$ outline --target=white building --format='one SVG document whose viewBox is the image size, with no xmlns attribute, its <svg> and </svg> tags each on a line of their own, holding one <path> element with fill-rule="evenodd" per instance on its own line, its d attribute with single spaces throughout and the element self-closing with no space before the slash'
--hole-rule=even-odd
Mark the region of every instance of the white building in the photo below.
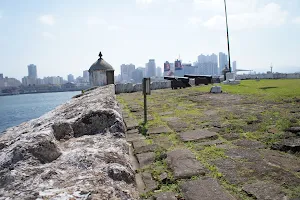
<svg viewBox="0 0 300 200">
<path fill-rule="evenodd" d="M 206 55 L 201 54 L 201 55 L 198 56 L 198 62 L 195 68 L 195 74 L 204 75 L 218 75 L 219 72 L 218 67 L 218 58 L 216 54 Z"/>
<path fill-rule="evenodd" d="M 121 68 L 121 78 L 122 80 L 120 81 L 125 82 L 130 82 L 131 78 L 132 80 L 132 75 L 135 69 L 135 65 L 131 64 L 122 64 L 120 68 Z"/>
<path fill-rule="evenodd" d="M 236 61 L 233 61 L 232 66 L 232 71 L 235 72 L 236 70 Z"/>
<path fill-rule="evenodd" d="M 68 77 L 68 82 L 70 83 L 74 82 L 74 76 L 71 74 L 69 74 Z"/>
<path fill-rule="evenodd" d="M 83 78 L 85 82 L 89 82 L 89 72 L 90 71 L 86 70 L 84 71 L 83 72 Z"/>
<path fill-rule="evenodd" d="M 162 68 L 161 67 L 157 67 L 156 70 L 156 76 L 158 77 L 162 77 Z"/>
</svg>

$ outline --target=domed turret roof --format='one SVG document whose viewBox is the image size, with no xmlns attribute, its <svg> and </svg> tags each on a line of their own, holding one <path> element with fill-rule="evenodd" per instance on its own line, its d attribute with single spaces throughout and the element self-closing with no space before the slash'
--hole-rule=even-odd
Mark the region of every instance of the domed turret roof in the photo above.
<svg viewBox="0 0 300 200">
<path fill-rule="evenodd" d="M 100 58 L 93 64 L 92 65 L 89 70 L 89 72 L 97 70 L 113 71 L 114 71 L 113 67 L 103 59 L 102 58 L 102 54 L 100 51 L 99 56 Z"/>
</svg>

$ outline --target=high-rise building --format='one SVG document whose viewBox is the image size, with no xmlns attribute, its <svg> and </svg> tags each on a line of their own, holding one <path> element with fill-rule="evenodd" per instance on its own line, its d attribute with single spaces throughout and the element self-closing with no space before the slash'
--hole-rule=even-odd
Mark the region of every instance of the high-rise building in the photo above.
<svg viewBox="0 0 300 200">
<path fill-rule="evenodd" d="M 235 73 L 236 69 L 236 61 L 233 61 L 232 66 L 232 71 L 234 71 Z"/>
<path fill-rule="evenodd" d="M 143 75 L 143 69 L 139 68 L 138 68 L 134 70 L 132 74 L 132 78 L 135 84 L 136 83 L 142 83 Z"/>
<path fill-rule="evenodd" d="M 144 67 L 139 67 L 136 69 L 140 69 L 143 73 L 143 78 L 146 77 L 146 68 Z"/>
<path fill-rule="evenodd" d="M 162 77 L 162 68 L 161 67 L 157 67 L 156 70 L 156 76 L 158 77 Z"/>
<path fill-rule="evenodd" d="M 184 75 L 187 75 L 190 74 L 188 75 L 195 74 L 195 67 L 191 65 L 193 64 L 181 64 L 183 65 Z"/>
<path fill-rule="evenodd" d="M 74 82 L 74 76 L 71 74 L 69 74 L 68 77 L 68 81 L 69 83 Z"/>
<path fill-rule="evenodd" d="M 228 64 L 227 55 L 224 53 L 220 52 L 219 55 L 219 74 L 222 74 L 223 69 L 227 66 L 228 66 Z"/>
<path fill-rule="evenodd" d="M 216 54 L 208 55 L 206 56 L 202 54 L 198 56 L 198 62 L 196 66 L 195 67 L 195 74 L 206 75 L 218 75 L 218 59 Z"/>
<path fill-rule="evenodd" d="M 83 71 L 83 78 L 85 82 L 89 82 L 89 74 L 88 70 L 84 70 L 86 71 Z"/>
<path fill-rule="evenodd" d="M 4 87 L 4 81 L 3 74 L 0 74 L 0 88 Z M 1 90 L 0 89 L 0 91 L 1 91 Z"/>
<path fill-rule="evenodd" d="M 135 65 L 131 64 L 125 65 L 127 64 L 122 64 L 121 67 L 121 76 L 122 82 L 130 82 L 130 81 L 132 78 L 132 74 L 135 69 Z"/>
<path fill-rule="evenodd" d="M 149 59 L 149 62 L 147 64 L 146 73 L 146 77 L 152 77 L 156 76 L 156 68 L 155 59 Z"/>
<path fill-rule="evenodd" d="M 45 85 L 46 84 L 59 85 L 61 85 L 63 84 L 63 78 L 58 76 L 54 76 L 50 77 L 44 77 L 43 81 Z"/>
<path fill-rule="evenodd" d="M 32 64 L 28 65 L 28 77 L 33 79 L 37 79 L 37 69 L 36 65 Z"/>
<path fill-rule="evenodd" d="M 180 62 L 182 61 L 177 59 L 174 63 L 175 67 L 175 71 L 174 72 L 175 76 L 182 77 L 184 76 L 184 72 L 182 63 Z"/>
</svg>

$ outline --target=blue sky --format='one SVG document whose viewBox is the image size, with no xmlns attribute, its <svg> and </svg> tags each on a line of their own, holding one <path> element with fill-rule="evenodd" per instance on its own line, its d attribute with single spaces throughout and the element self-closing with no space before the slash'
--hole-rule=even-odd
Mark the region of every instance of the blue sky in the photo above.
<svg viewBox="0 0 300 200">
<path fill-rule="evenodd" d="M 156 59 L 157 66 L 163 66 L 163 62 L 167 60 L 172 61 L 179 57 L 185 62 L 194 62 L 201 53 L 208 54 L 227 51 L 223 0 L 81 0 L 0 0 L 0 72 L 6 76 L 20 78 L 27 75 L 27 65 L 33 63 L 38 66 L 38 77 L 51 76 L 62 76 L 66 78 L 67 74 L 82 75 L 82 71 L 88 69 L 92 63 L 96 61 L 100 50 L 103 54 L 103 58 L 113 66 L 118 74 L 122 63 L 132 63 L 138 66 L 144 66 L 147 61 L 152 58 Z M 300 0 L 227 0 L 232 60 L 236 60 L 238 68 L 251 69 L 263 72 L 268 70 L 272 62 L 274 66 L 274 71 L 286 72 L 300 71 Z"/>
</svg>

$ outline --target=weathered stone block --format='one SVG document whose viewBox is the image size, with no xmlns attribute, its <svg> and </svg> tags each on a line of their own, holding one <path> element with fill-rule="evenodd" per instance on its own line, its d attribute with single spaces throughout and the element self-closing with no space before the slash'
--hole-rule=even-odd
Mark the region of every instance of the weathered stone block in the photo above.
<svg viewBox="0 0 300 200">
<path fill-rule="evenodd" d="M 138 154 L 136 155 L 139 162 L 141 168 L 143 168 L 143 167 L 152 163 L 155 161 L 155 153 L 151 152 L 146 152 L 148 153 L 144 153 Z"/>
<path fill-rule="evenodd" d="M 201 179 L 190 181 L 188 181 L 180 185 L 180 188 L 184 196 L 185 200 L 234 200 L 235 198 L 233 197 L 228 193 L 223 190 L 223 189 L 215 179 L 209 178 L 205 178 L 207 179 Z"/>
<path fill-rule="evenodd" d="M 166 160 L 169 167 L 173 172 L 175 180 L 176 179 L 182 179 L 189 178 L 193 176 L 201 175 L 205 175 L 206 171 L 203 165 L 197 160 L 196 159 L 194 155 L 190 150 L 186 149 L 179 149 L 167 153 L 167 158 Z"/>
<path fill-rule="evenodd" d="M 264 182 L 260 181 L 251 184 L 247 184 L 243 186 L 243 190 L 250 195 L 255 197 L 256 199 L 265 200 L 280 200 L 287 199 L 287 198 L 283 192 L 281 190 L 280 186 L 276 184 L 272 183 Z"/>
<path fill-rule="evenodd" d="M 201 130 L 196 130 L 190 131 L 179 133 L 180 139 L 185 142 L 192 141 L 196 141 L 204 139 L 216 139 L 218 137 L 217 133 L 208 131 L 208 130 L 203 129 Z"/>
</svg>

